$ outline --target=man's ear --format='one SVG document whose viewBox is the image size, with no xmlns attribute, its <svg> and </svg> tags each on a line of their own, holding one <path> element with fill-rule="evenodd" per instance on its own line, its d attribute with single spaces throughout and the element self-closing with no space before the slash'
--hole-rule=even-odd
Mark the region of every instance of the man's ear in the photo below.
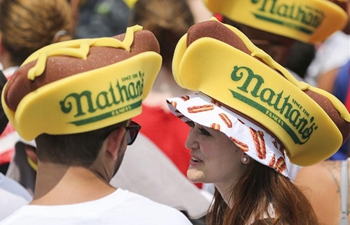
<svg viewBox="0 0 350 225">
<path fill-rule="evenodd" d="M 26 144 L 22 144 L 24 145 L 24 150 L 27 156 L 27 159 L 28 163 L 33 170 L 36 171 L 37 171 L 37 167 L 38 161 L 36 152 L 36 148 L 32 146 Z"/>
<path fill-rule="evenodd" d="M 107 152 L 109 152 L 113 158 L 113 159 L 117 159 L 117 154 L 122 142 L 123 142 L 125 134 L 125 129 L 122 127 L 120 127 L 118 128 L 112 132 L 110 134 L 107 138 L 106 140 L 107 148 Z"/>
</svg>

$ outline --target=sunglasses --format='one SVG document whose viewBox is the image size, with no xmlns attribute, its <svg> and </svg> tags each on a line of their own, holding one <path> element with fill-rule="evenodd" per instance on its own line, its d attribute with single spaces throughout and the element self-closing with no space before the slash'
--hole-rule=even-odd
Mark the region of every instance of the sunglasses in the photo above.
<svg viewBox="0 0 350 225">
<path fill-rule="evenodd" d="M 140 129 L 141 129 L 141 126 L 135 122 L 131 120 L 128 126 L 125 126 L 127 142 L 127 145 L 132 145 L 134 142 L 138 134 Z M 119 128 L 123 126 L 118 125 L 120 126 L 115 126 L 111 127 L 111 130 L 106 133 L 103 138 L 104 139 L 106 139 L 114 130 Z"/>
<path fill-rule="evenodd" d="M 141 129 L 141 125 L 140 125 L 137 123 L 133 121 L 132 122 L 131 120 L 129 125 L 125 127 L 126 131 L 127 141 L 127 145 L 132 145 L 134 142 L 135 141 L 140 129 Z"/>
</svg>

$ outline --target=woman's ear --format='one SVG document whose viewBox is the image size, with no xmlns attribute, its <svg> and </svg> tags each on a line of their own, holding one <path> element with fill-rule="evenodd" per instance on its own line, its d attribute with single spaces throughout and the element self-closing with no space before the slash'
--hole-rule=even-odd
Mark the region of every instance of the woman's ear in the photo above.
<svg viewBox="0 0 350 225">
<path fill-rule="evenodd" d="M 124 127 L 120 127 L 111 132 L 110 134 L 106 139 L 107 144 L 106 142 L 107 151 L 112 155 L 113 159 L 117 159 L 118 154 L 117 154 L 124 140 L 125 134 L 125 129 Z"/>
<path fill-rule="evenodd" d="M 241 158 L 241 162 L 246 165 L 250 163 L 250 159 L 251 159 L 249 156 L 244 153 L 245 154 L 242 154 Z"/>
</svg>

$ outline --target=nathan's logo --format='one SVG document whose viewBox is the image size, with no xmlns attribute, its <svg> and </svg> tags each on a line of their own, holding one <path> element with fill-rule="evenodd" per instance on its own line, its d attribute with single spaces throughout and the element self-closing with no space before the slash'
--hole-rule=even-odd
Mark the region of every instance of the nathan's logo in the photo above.
<svg viewBox="0 0 350 225">
<path fill-rule="evenodd" d="M 264 79 L 259 75 L 254 73 L 250 68 L 242 66 L 241 67 L 235 66 L 231 74 L 231 79 L 235 82 L 240 81 L 241 86 L 236 87 L 237 90 L 230 90 L 234 98 L 235 98 L 255 108 L 265 114 L 281 127 L 291 136 L 295 143 L 300 144 L 306 143 L 311 136 L 314 130 L 317 130 L 318 127 L 314 121 L 314 117 L 310 116 L 307 110 L 299 103 L 289 95 L 285 95 L 283 90 L 277 93 L 272 89 L 264 86 Z"/>
<path fill-rule="evenodd" d="M 105 119 L 117 115 L 130 111 L 141 106 L 141 97 L 143 92 L 144 80 L 144 74 L 140 72 L 139 73 L 126 76 L 115 82 L 114 86 L 111 82 L 105 90 L 101 90 L 97 93 L 93 92 L 89 90 L 85 90 L 80 93 L 71 93 L 65 97 L 61 102 L 60 100 L 61 111 L 66 114 L 74 112 L 74 117 L 78 118 L 87 114 L 93 115 L 90 117 L 70 122 L 76 125 L 82 125 Z M 111 110 L 102 114 L 98 114 L 98 111 L 106 109 L 106 108 L 110 108 Z M 132 101 L 132 104 L 123 104 L 123 103 Z M 139 99 L 139 101 L 133 101 L 135 99 Z M 122 107 L 117 107 L 122 103 Z"/>
<path fill-rule="evenodd" d="M 312 34 L 316 28 L 318 28 L 323 21 L 325 17 L 324 13 L 318 9 L 313 8 L 307 5 L 301 4 L 291 3 L 287 1 L 271 0 L 251 0 L 251 2 L 259 7 L 257 12 L 253 13 L 256 18 L 268 22 L 277 24 L 291 28 L 307 34 Z"/>
</svg>

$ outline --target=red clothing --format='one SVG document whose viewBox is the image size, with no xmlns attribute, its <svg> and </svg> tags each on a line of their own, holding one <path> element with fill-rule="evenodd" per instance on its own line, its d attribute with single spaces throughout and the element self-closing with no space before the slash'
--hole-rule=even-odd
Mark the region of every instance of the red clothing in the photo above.
<svg viewBox="0 0 350 225">
<path fill-rule="evenodd" d="M 13 141 L 19 139 L 17 138 L 16 137 L 16 132 L 10 123 L 8 123 L 5 129 L 1 135 L 0 136 L 0 165 L 10 163 L 13 157 L 14 157 L 15 149 L 15 141 Z"/>
<path fill-rule="evenodd" d="M 133 119 L 135 122 L 139 123 L 142 127 L 140 131 L 143 134 L 147 137 L 155 144 L 168 156 L 181 172 L 183 174 L 186 176 L 187 170 L 189 166 L 190 156 L 190 151 L 185 147 L 185 143 L 189 130 L 189 126 L 173 115 L 170 111 L 166 113 L 163 109 L 156 107 L 150 107 L 143 105 L 141 114 Z M 202 184 L 195 184 L 201 189 Z"/>
<path fill-rule="evenodd" d="M 18 138 L 16 132 L 10 123 L 8 123 L 5 129 L 1 135 L 0 133 L 0 165 L 10 163 L 13 157 L 14 157 L 15 149 L 15 145 Z M 8 80 L 9 80 L 12 75 L 14 72 L 18 67 L 12 67 L 5 70 L 3 72 Z"/>
</svg>

